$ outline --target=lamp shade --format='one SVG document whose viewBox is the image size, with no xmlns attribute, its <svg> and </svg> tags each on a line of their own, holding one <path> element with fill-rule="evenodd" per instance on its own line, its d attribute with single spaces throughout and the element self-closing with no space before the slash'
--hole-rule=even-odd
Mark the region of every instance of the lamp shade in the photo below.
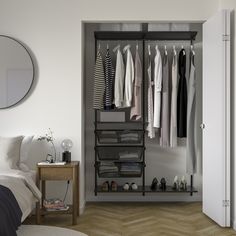
<svg viewBox="0 0 236 236">
<path fill-rule="evenodd" d="M 61 144 L 61 146 L 64 151 L 68 151 L 72 148 L 73 144 L 73 142 L 69 139 L 64 139 Z"/>
</svg>

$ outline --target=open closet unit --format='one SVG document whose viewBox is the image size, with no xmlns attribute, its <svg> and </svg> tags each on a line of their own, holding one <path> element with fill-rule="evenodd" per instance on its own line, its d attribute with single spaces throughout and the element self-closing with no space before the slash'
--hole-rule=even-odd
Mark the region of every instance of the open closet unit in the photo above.
<svg viewBox="0 0 236 236">
<path fill-rule="evenodd" d="M 99 22 L 91 23 L 85 23 L 85 107 L 86 117 L 85 121 L 86 185 L 86 197 L 87 201 L 188 201 L 202 201 L 203 212 L 221 226 L 225 227 L 230 226 L 230 210 L 232 205 L 230 195 L 230 164 L 232 155 L 230 146 L 231 134 L 231 122 L 232 116 L 230 112 L 232 108 L 231 100 L 230 47 L 230 10 L 222 10 L 205 22 L 199 23 L 136 23 L 119 22 L 103 23 Z M 197 120 L 196 124 L 197 136 L 197 171 L 193 178 L 186 174 L 186 144 L 182 138 L 178 139 L 178 146 L 174 148 L 161 146 L 157 137 L 152 140 L 146 130 L 148 109 L 147 100 L 149 80 L 148 71 L 150 51 L 152 63 L 157 44 L 163 57 L 166 48 L 172 54 L 174 45 L 179 56 L 183 44 L 186 54 L 186 78 L 189 78 L 189 60 L 188 56 L 191 49 L 191 41 L 194 45 L 196 72 L 196 106 Z M 101 53 L 101 61 L 106 59 L 106 50 L 109 46 L 111 58 L 107 61 L 115 62 L 117 54 L 111 51 L 119 45 L 122 50 L 130 43 L 130 50 L 133 57 L 138 47 L 142 70 L 141 105 L 141 119 L 133 121 L 130 117 L 130 108 L 119 108 L 108 110 L 99 109 L 94 111 L 93 101 L 94 69 L 94 58 L 99 48 Z M 189 187 L 184 191 L 175 191 L 172 187 L 173 180 L 176 175 L 180 176 L 185 175 Z M 159 188 L 154 191 L 150 189 L 154 176 L 159 180 L 165 176 L 169 186 L 163 191 Z M 102 185 L 105 180 L 111 184 L 113 180 L 119 184 L 115 192 L 112 188 L 102 191 Z M 123 187 L 126 186 L 126 182 L 137 184 L 137 189 L 130 189 L 124 191 Z M 111 163 L 100 170 L 101 162 Z M 126 64 L 127 49 L 123 59 Z M 107 174 L 113 169 L 117 173 Z M 100 63 L 98 69 L 104 68 Z M 110 137 L 112 141 L 108 143 Z"/>
<path fill-rule="evenodd" d="M 172 184 L 168 183 L 165 189 L 159 188 L 159 184 L 155 190 L 151 189 L 150 184 L 145 183 L 145 169 L 146 165 L 145 154 L 146 147 L 145 142 L 148 122 L 147 121 L 147 94 L 146 53 L 150 48 L 150 43 L 155 41 L 156 45 L 162 41 L 173 41 L 171 42 L 185 41 L 189 42 L 189 48 L 193 46 L 193 42 L 197 34 L 197 31 L 155 31 L 149 32 L 144 30 L 142 31 L 98 31 L 94 32 L 95 42 L 95 55 L 102 50 L 100 45 L 105 41 L 105 46 L 104 51 L 109 49 L 111 42 L 116 42 L 119 48 L 121 43 L 130 45 L 138 51 L 141 59 L 142 70 L 141 97 L 141 110 L 140 119 L 136 120 L 132 120 L 129 115 L 131 108 L 112 108 L 107 110 L 101 109 L 95 109 L 95 119 L 94 123 L 95 127 L 94 133 L 95 133 L 95 184 L 95 196 L 98 193 L 108 193 L 123 192 L 121 193 L 139 192 L 145 195 L 145 193 L 188 193 L 192 196 L 193 193 L 198 191 L 193 187 L 193 174 L 189 175 L 188 186 L 184 188 L 173 188 Z M 141 184 L 135 189 L 124 190 L 120 184 L 115 191 L 110 188 L 104 191 L 103 186 L 97 182 L 100 178 L 104 179 L 117 178 L 121 178 L 125 179 L 132 178 L 142 178 Z M 131 141 L 126 137 L 132 137 Z M 114 46 L 114 44 L 111 48 L 111 52 Z M 142 27 L 145 28 L 145 23 Z M 105 171 L 109 169 L 112 171 Z"/>
</svg>

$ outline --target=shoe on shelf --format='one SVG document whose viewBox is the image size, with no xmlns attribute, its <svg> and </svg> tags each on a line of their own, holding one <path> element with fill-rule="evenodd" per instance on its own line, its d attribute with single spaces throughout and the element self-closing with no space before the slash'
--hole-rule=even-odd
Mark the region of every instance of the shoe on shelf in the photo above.
<svg viewBox="0 0 236 236">
<path fill-rule="evenodd" d="M 165 178 L 161 178 L 160 185 L 160 189 L 164 191 L 165 189 L 166 191 L 166 182 Z"/>
<path fill-rule="evenodd" d="M 130 187 L 129 184 L 130 183 L 125 183 L 123 186 L 123 190 L 128 191 Z"/>
<path fill-rule="evenodd" d="M 111 191 L 117 191 L 118 190 L 118 186 L 116 182 L 115 181 L 111 181 L 111 186 L 110 184 L 111 188 Z"/>
<path fill-rule="evenodd" d="M 185 180 L 185 176 L 182 176 L 182 178 L 180 182 L 180 189 L 183 190 L 187 190 L 187 181 Z"/>
<path fill-rule="evenodd" d="M 102 191 L 107 191 L 105 192 L 109 191 L 109 183 L 110 182 L 107 181 L 103 182 L 103 183 L 101 187 Z"/>
<path fill-rule="evenodd" d="M 157 189 L 158 181 L 156 177 L 155 177 L 152 182 L 151 187 L 152 190 L 156 190 Z"/>
<path fill-rule="evenodd" d="M 137 190 L 138 188 L 138 187 L 136 183 L 132 183 L 130 186 L 132 190 Z"/>
<path fill-rule="evenodd" d="M 178 176 L 175 176 L 173 183 L 173 187 L 171 187 L 175 190 L 179 190 L 180 186 L 180 185 L 179 181 Z"/>
</svg>

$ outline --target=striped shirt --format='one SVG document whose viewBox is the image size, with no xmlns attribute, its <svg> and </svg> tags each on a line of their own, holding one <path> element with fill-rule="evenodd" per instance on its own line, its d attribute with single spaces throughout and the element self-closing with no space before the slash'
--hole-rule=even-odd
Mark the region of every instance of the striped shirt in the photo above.
<svg viewBox="0 0 236 236">
<path fill-rule="evenodd" d="M 103 61 L 99 50 L 97 53 L 96 61 L 94 69 L 94 85 L 93 104 L 93 108 L 96 109 L 103 109 L 104 105 L 104 101 L 105 83 L 104 70 Z"/>
<path fill-rule="evenodd" d="M 109 50 L 108 48 L 107 51 L 105 59 L 105 89 L 104 104 L 104 108 L 105 110 L 109 110 L 112 109 L 113 99 L 114 101 L 114 79 L 115 73 L 114 69 L 112 65 L 112 62 Z"/>
</svg>

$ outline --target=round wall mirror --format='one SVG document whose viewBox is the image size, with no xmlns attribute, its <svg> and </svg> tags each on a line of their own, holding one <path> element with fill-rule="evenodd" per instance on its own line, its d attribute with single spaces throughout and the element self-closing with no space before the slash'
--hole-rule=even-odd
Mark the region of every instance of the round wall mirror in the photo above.
<svg viewBox="0 0 236 236">
<path fill-rule="evenodd" d="M 13 106 L 21 101 L 27 94 L 29 92 L 34 80 L 34 67 L 32 59 L 30 55 L 25 46 L 16 40 L 10 37 L 6 36 L 0 35 L 0 109 L 7 108 Z"/>
</svg>

